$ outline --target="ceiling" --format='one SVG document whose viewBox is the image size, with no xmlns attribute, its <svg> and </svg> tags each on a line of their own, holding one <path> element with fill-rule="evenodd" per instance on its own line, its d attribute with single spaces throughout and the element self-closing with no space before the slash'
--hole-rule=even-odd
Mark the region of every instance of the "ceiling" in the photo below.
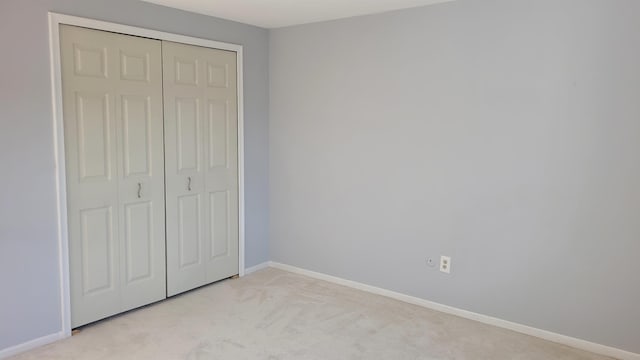
<svg viewBox="0 0 640 360">
<path fill-rule="evenodd" d="M 453 0 L 141 0 L 170 7 L 236 21 L 265 28 L 275 28 L 322 21 L 384 12 L 394 10 L 423 6 Z"/>
</svg>

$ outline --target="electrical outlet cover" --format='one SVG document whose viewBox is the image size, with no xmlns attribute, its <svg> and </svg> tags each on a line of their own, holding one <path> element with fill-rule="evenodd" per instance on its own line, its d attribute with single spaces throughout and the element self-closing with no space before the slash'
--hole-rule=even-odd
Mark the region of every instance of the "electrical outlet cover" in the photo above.
<svg viewBox="0 0 640 360">
<path fill-rule="evenodd" d="M 451 271 L 451 257 L 447 256 L 441 256 L 440 263 L 440 270 L 441 272 L 449 274 Z"/>
</svg>

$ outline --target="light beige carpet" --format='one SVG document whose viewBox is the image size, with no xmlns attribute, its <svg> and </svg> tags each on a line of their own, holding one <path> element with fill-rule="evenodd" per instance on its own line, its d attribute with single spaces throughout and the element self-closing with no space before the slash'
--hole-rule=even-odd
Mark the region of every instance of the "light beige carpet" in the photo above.
<svg viewBox="0 0 640 360">
<path fill-rule="evenodd" d="M 19 355 L 15 359 L 261 359 L 267 360 L 346 359 L 457 359 L 461 360 L 532 359 L 609 359 L 603 357 L 524 335 L 318 280 L 274 269 L 266 269 L 237 280 L 228 280 L 86 327 L 77 336 Z"/>
</svg>

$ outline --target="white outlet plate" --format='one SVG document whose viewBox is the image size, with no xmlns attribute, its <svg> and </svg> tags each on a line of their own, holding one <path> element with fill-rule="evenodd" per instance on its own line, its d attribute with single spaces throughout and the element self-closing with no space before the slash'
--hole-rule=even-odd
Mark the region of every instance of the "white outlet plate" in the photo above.
<svg viewBox="0 0 640 360">
<path fill-rule="evenodd" d="M 451 270 L 451 257 L 447 256 L 441 256 L 440 261 L 440 270 L 441 272 L 449 274 Z"/>
</svg>

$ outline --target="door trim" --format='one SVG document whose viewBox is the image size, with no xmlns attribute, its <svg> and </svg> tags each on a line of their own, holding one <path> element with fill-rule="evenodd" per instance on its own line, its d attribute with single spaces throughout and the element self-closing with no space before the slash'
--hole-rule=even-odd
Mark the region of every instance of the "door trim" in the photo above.
<svg viewBox="0 0 640 360">
<path fill-rule="evenodd" d="M 170 33 L 103 21 L 49 12 L 48 14 L 49 28 L 50 62 L 52 97 L 54 149 L 56 180 L 56 196 L 57 206 L 59 271 L 60 281 L 62 334 L 65 338 L 71 336 L 70 285 L 69 262 L 69 240 L 67 216 L 66 169 L 65 161 L 63 112 L 59 26 L 63 24 L 150 38 L 237 52 L 238 143 L 238 234 L 239 248 L 238 275 L 245 276 L 245 240 L 244 137 L 243 75 L 243 45 L 234 44 Z"/>
</svg>

